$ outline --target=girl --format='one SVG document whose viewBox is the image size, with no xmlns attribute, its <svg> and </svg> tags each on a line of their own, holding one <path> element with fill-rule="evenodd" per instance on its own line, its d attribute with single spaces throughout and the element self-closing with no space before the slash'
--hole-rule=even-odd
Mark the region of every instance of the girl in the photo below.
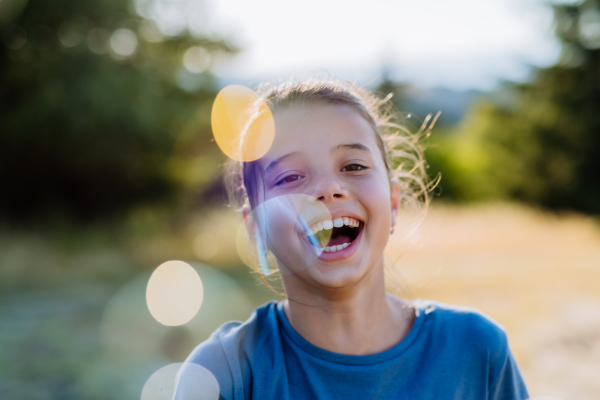
<svg viewBox="0 0 600 400">
<path fill-rule="evenodd" d="M 396 215 L 401 204 L 427 204 L 427 187 L 421 154 L 415 139 L 400 127 L 390 123 L 387 102 L 349 83 L 331 80 L 304 79 L 262 89 L 262 97 L 273 114 L 276 132 L 273 143 L 265 155 L 256 161 L 239 163 L 233 178 L 235 193 L 242 195 L 244 216 L 264 268 L 269 256 L 273 257 L 280 272 L 287 299 L 279 303 L 271 302 L 257 309 L 245 323 L 231 322 L 222 326 L 192 352 L 179 374 L 175 399 L 196 398 L 199 389 L 190 365 L 201 365 L 213 374 L 218 383 L 220 399 L 458 399 L 463 400 L 502 399 L 526 399 L 528 394 L 516 364 L 511 354 L 504 329 L 488 317 L 473 309 L 424 300 L 406 301 L 385 291 L 383 251 L 396 222 Z"/>
</svg>

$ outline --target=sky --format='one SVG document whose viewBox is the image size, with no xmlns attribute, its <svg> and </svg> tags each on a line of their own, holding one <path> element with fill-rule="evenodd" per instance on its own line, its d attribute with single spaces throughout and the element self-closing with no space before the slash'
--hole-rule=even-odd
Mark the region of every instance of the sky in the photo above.
<svg viewBox="0 0 600 400">
<path fill-rule="evenodd" d="M 200 9 L 201 17 L 187 17 L 198 29 L 226 37 L 241 48 L 242 52 L 232 59 L 217 64 L 212 68 L 218 77 L 231 80 L 285 79 L 293 74 L 311 71 L 328 71 L 362 85 L 380 79 L 384 65 L 390 69 L 392 78 L 424 87 L 442 86 L 454 89 L 492 89 L 501 80 L 526 80 L 533 66 L 549 66 L 557 60 L 560 50 L 558 43 L 552 34 L 552 12 L 544 0 L 301 0 L 205 0 Z"/>
</svg>

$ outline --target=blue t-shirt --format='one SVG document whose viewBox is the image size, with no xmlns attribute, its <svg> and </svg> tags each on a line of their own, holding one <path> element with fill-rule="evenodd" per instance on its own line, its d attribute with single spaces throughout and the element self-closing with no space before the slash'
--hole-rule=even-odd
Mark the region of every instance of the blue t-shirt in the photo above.
<svg viewBox="0 0 600 400">
<path fill-rule="evenodd" d="M 248 399 L 267 400 L 317 399 L 330 400 L 378 399 L 447 400 L 522 400 L 528 398 L 527 390 L 509 348 L 505 331 L 499 324 L 475 309 L 455 306 L 428 300 L 417 300 L 413 302 L 416 315 L 414 324 L 407 336 L 395 347 L 377 354 L 360 356 L 334 353 L 315 346 L 303 338 L 292 328 L 283 310 L 283 303 L 270 302 L 257 309 L 245 323 L 230 322 L 223 325 L 193 351 L 180 371 L 174 399 L 196 398 L 189 392 L 199 386 L 192 384 L 193 373 L 186 373 L 186 363 L 199 364 L 211 371 L 218 381 L 221 399 L 234 400 Z"/>
</svg>

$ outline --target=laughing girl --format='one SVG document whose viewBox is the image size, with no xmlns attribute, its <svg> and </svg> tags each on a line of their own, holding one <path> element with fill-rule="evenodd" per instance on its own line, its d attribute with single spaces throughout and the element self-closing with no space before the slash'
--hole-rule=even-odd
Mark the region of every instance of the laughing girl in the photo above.
<svg viewBox="0 0 600 400">
<path fill-rule="evenodd" d="M 345 399 L 435 399 L 440 400 L 527 399 L 527 391 L 509 347 L 504 328 L 477 310 L 428 300 L 407 301 L 386 292 L 384 280 L 384 249 L 394 228 L 399 207 L 428 203 L 422 155 L 414 137 L 400 127 L 391 123 L 387 102 L 347 82 L 305 79 L 265 88 L 261 94 L 273 115 L 276 134 L 270 149 L 259 160 L 238 163 L 233 179 L 233 193 L 242 196 L 243 214 L 262 266 L 270 256 L 280 273 L 287 300 L 259 306 L 246 322 L 231 322 L 222 326 L 192 352 L 179 374 L 175 399 L 200 398 L 202 388 L 196 382 L 190 366 L 199 365 L 211 372 L 218 384 L 220 398 L 229 400 L 254 399 Z"/>
</svg>

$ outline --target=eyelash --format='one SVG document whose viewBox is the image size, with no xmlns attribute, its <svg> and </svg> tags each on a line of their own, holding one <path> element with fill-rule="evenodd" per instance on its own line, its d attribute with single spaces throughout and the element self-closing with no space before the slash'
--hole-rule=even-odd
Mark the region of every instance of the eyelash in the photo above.
<svg viewBox="0 0 600 400">
<path fill-rule="evenodd" d="M 293 175 L 289 175 L 283 178 L 274 184 L 277 186 L 279 186 L 285 183 L 290 183 L 296 181 L 300 179 L 300 175 L 294 174 Z M 294 179 L 286 182 L 286 178 L 287 179 L 293 177 L 297 177 L 297 179 Z"/>
<path fill-rule="evenodd" d="M 360 164 L 349 164 L 342 168 L 342 171 L 348 172 L 352 172 L 363 171 L 368 169 L 369 168 L 365 166 Z M 285 183 L 290 183 L 298 180 L 301 179 L 301 176 L 297 174 L 292 174 L 294 175 L 289 175 L 283 178 L 275 183 L 275 186 L 279 186 Z M 358 168 L 350 170 L 348 170 L 348 167 L 358 167 Z M 289 181 L 285 181 L 288 179 L 293 177 L 297 178 Z"/>
<path fill-rule="evenodd" d="M 369 168 L 365 166 L 360 164 L 348 164 L 350 165 L 346 165 L 342 170 L 346 170 L 349 167 L 358 167 L 358 169 L 348 170 L 346 171 L 349 172 L 353 172 L 366 170 Z"/>
</svg>

